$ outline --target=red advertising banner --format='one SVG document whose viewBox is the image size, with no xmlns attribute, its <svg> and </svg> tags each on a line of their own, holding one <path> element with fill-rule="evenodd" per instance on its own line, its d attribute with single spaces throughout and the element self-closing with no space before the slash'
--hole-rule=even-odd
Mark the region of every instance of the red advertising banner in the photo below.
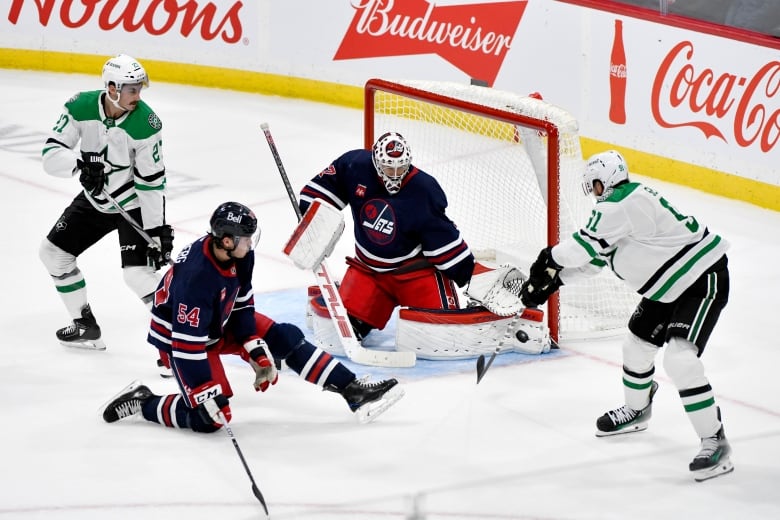
<svg viewBox="0 0 780 520">
<path fill-rule="evenodd" d="M 439 6 L 425 0 L 406 0 L 400 3 L 393 0 L 358 0 L 352 4 L 355 14 L 333 59 L 337 60 L 427 54 L 437 55 L 475 79 L 483 80 L 492 87 L 508 51 L 527 5 L 527 0 L 521 0 L 493 3 L 479 3 L 451 6 Z"/>
</svg>

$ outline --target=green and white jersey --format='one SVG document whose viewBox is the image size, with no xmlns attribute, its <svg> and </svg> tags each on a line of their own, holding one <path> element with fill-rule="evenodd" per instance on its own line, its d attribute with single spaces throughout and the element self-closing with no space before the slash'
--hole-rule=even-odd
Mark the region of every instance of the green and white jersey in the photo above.
<svg viewBox="0 0 780 520">
<path fill-rule="evenodd" d="M 117 202 L 125 209 L 141 208 L 143 228 L 150 229 L 164 224 L 164 197 L 166 181 L 162 150 L 161 120 L 145 102 L 139 101 L 134 110 L 127 112 L 117 119 L 106 117 L 102 100 L 103 90 L 78 93 L 66 102 L 60 116 L 44 146 L 42 153 L 44 170 L 50 175 L 67 178 L 76 175 L 76 160 L 81 151 L 101 153 L 108 171 L 106 189 Z M 85 191 L 86 196 L 97 210 L 106 213 L 117 213 L 116 208 L 101 195 L 93 196 Z"/>
<path fill-rule="evenodd" d="M 619 186 L 596 203 L 587 225 L 552 249 L 553 259 L 564 268 L 580 268 L 590 263 L 606 265 L 632 289 L 645 298 L 656 301 L 673 302 L 728 250 L 729 244 L 719 235 L 712 233 L 692 216 L 682 214 L 655 190 L 642 184 L 630 182 Z"/>
</svg>

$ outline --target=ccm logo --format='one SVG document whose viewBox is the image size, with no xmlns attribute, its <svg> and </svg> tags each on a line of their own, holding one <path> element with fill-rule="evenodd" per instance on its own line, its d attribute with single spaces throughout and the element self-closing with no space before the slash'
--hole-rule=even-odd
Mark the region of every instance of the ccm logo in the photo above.
<svg viewBox="0 0 780 520">
<path fill-rule="evenodd" d="M 197 404 L 201 404 L 209 400 L 213 399 L 222 393 L 221 385 L 215 385 L 204 390 L 195 395 L 194 399 Z"/>
</svg>

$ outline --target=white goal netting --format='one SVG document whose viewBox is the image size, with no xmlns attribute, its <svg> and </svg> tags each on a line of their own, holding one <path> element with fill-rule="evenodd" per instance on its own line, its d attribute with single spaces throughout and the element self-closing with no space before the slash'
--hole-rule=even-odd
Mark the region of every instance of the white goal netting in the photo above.
<svg viewBox="0 0 780 520">
<path fill-rule="evenodd" d="M 406 80 L 396 81 L 370 80 L 366 87 L 366 145 L 386 131 L 398 131 L 407 138 L 415 165 L 438 179 L 448 197 L 448 215 L 457 225 L 477 257 L 516 265 L 526 272 L 540 250 L 547 245 L 549 236 L 566 237 L 584 225 L 592 208 L 593 200 L 584 195 L 581 186 L 581 171 L 584 166 L 576 119 L 563 109 L 538 99 L 484 87 L 454 83 Z M 621 284 L 612 273 L 606 270 L 595 277 L 561 287 L 559 309 L 548 309 L 548 314 L 558 322 L 561 337 L 585 337 L 622 332 L 639 298 Z M 550 124 L 558 131 L 558 147 L 549 136 Z M 557 209 L 553 218 L 548 218 L 548 204 Z M 551 144 L 553 148 L 552 168 L 547 167 Z M 548 187 L 556 184 L 559 188 L 547 196 Z"/>
</svg>

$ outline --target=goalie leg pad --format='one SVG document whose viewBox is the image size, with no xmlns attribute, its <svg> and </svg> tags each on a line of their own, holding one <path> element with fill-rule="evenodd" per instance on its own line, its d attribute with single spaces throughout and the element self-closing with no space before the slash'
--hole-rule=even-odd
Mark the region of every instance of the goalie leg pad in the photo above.
<svg viewBox="0 0 780 520">
<path fill-rule="evenodd" d="M 400 351 L 414 351 L 420 359 L 465 359 L 492 354 L 506 333 L 513 317 L 500 317 L 481 307 L 453 310 L 444 310 L 405 308 L 399 312 L 396 340 L 396 348 Z M 517 321 L 514 328 L 502 345 L 500 353 L 515 352 L 533 355 L 549 352 L 550 348 L 549 332 L 543 321 L 543 312 L 536 309 L 527 309 Z"/>
<path fill-rule="evenodd" d="M 339 334 L 334 325 L 327 308 L 321 298 L 321 296 L 316 296 L 309 299 L 307 317 L 310 317 L 311 327 L 316 346 L 328 353 L 335 356 L 346 357 L 346 355 Z"/>
<path fill-rule="evenodd" d="M 292 259 L 295 265 L 301 269 L 312 270 L 316 268 L 330 255 L 344 230 L 345 224 L 342 212 L 333 206 L 319 199 L 314 199 L 282 251 Z"/>
</svg>

